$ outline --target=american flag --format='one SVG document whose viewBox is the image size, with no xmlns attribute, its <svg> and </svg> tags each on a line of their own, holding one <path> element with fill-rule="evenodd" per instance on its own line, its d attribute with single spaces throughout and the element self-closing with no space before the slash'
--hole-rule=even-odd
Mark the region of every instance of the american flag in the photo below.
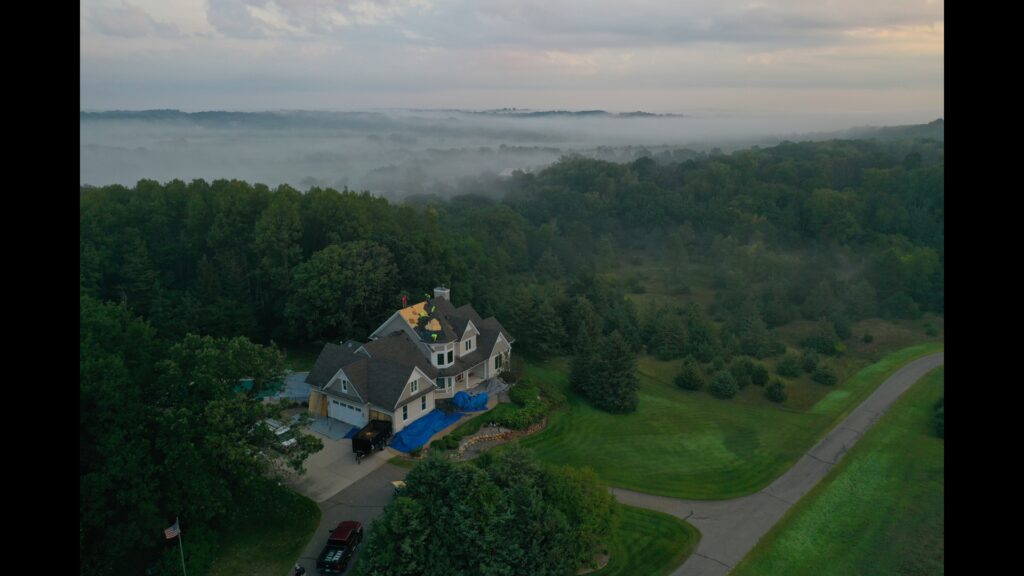
<svg viewBox="0 0 1024 576">
<path fill-rule="evenodd" d="M 172 539 L 178 536 L 180 532 L 179 524 L 177 520 L 171 527 L 164 530 L 164 534 L 166 539 Z"/>
</svg>

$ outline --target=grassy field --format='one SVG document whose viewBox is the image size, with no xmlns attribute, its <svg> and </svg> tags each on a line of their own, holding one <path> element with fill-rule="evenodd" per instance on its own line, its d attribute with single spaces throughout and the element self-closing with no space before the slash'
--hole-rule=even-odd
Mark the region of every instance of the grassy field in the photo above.
<svg viewBox="0 0 1024 576">
<path fill-rule="evenodd" d="M 933 435 L 933 406 L 944 393 L 944 371 L 939 367 L 909 390 L 864 437 L 829 475 L 779 522 L 732 573 L 737 576 L 873 574 L 878 575 L 944 575 L 944 441 Z"/>
<path fill-rule="evenodd" d="M 699 499 L 726 499 L 748 494 L 764 487 L 786 470 L 825 433 L 899 367 L 913 359 L 942 348 L 942 343 L 928 343 L 902 349 L 863 369 L 833 388 L 811 383 L 793 383 L 789 388 L 818 387 L 799 408 L 767 402 L 760 387 L 749 386 L 733 400 L 719 400 L 702 391 L 694 392 L 679 389 L 671 383 L 680 362 L 659 362 L 646 356 L 640 359 L 639 411 L 626 415 L 612 415 L 595 409 L 568 390 L 566 360 L 527 365 L 526 376 L 562 387 L 568 395 L 568 409 L 550 414 L 547 430 L 520 441 L 544 462 L 593 467 L 604 481 L 614 486 L 668 496 Z"/>
<path fill-rule="evenodd" d="M 320 508 L 311 500 L 283 488 L 276 494 L 273 502 L 262 502 L 258 509 L 251 512 L 253 520 L 240 522 L 225 535 L 220 551 L 209 572 L 209 576 L 232 576 L 243 574 L 254 576 L 279 576 L 290 573 L 291 568 L 304 549 L 318 525 L 321 517 Z"/>
<path fill-rule="evenodd" d="M 695 550 L 701 534 L 691 525 L 668 514 L 620 505 L 621 521 L 614 540 L 609 548 L 610 558 L 608 565 L 599 571 L 591 573 L 595 576 L 652 576 L 669 574 L 677 567 Z"/>
</svg>

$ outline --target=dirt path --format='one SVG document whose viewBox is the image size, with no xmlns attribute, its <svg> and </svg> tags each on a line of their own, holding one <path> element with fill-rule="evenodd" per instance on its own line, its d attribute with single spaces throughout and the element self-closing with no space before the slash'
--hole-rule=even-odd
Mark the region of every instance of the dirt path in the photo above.
<svg viewBox="0 0 1024 576">
<path fill-rule="evenodd" d="M 754 494 L 730 500 L 708 501 L 678 499 L 612 488 L 612 492 L 620 502 L 672 514 L 689 522 L 700 530 L 702 537 L 697 549 L 683 565 L 673 572 L 673 576 L 724 576 L 744 557 L 793 504 L 814 487 L 860 438 L 884 413 L 902 393 L 927 373 L 944 363 L 944 353 L 940 352 L 918 359 L 906 365 L 893 374 L 831 431 L 797 461 L 795 465 L 766 488 Z"/>
</svg>

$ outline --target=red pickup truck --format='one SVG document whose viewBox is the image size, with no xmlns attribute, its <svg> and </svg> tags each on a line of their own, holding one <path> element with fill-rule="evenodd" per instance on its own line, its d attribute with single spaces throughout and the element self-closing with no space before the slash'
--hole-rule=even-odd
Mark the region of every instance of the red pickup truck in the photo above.
<svg viewBox="0 0 1024 576">
<path fill-rule="evenodd" d="M 363 537 L 363 528 L 360 522 L 353 521 L 343 521 L 332 531 L 324 548 L 317 561 L 317 570 L 322 574 L 340 574 L 344 572 L 348 563 Z"/>
</svg>

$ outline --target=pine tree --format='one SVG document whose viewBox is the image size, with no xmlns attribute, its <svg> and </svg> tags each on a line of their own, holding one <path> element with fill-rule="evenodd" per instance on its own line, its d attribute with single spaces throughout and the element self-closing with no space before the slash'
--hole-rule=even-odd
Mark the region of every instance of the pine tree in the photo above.
<svg viewBox="0 0 1024 576">
<path fill-rule="evenodd" d="M 569 380 L 571 388 L 582 395 L 589 397 L 590 390 L 595 383 L 596 371 L 598 367 L 595 345 L 590 336 L 591 331 L 586 322 L 582 321 L 579 327 L 574 345 L 574 354 L 570 364 L 570 375 Z"/>
<path fill-rule="evenodd" d="M 596 375 L 597 385 L 591 385 L 590 399 L 594 405 L 609 412 L 626 413 L 635 411 L 638 404 L 637 392 L 639 384 L 636 374 L 636 357 L 628 342 L 617 330 L 602 340 L 599 350 L 600 357 L 598 363 L 599 369 Z"/>
</svg>

